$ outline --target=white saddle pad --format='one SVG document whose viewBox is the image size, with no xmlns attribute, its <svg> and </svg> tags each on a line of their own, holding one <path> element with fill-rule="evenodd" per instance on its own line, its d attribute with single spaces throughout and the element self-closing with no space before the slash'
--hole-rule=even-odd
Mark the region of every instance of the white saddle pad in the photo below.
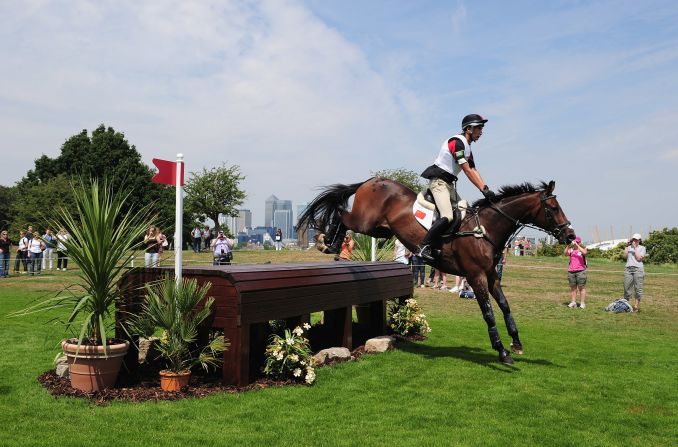
<svg viewBox="0 0 678 447">
<path fill-rule="evenodd" d="M 423 193 L 420 192 L 413 204 L 413 214 L 416 220 L 426 229 L 429 230 L 433 222 L 434 213 L 435 209 L 435 205 L 424 198 Z M 462 200 L 458 202 L 458 207 L 461 212 L 461 218 L 464 219 L 468 205 L 467 200 Z"/>
</svg>

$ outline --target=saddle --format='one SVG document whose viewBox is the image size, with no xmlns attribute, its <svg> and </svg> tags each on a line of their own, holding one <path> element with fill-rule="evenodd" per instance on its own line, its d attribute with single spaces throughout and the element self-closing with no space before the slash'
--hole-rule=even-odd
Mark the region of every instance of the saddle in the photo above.
<svg viewBox="0 0 678 447">
<path fill-rule="evenodd" d="M 430 228 L 434 221 L 440 218 L 440 214 L 435 204 L 435 200 L 429 188 L 422 192 L 420 192 L 413 204 L 413 214 L 416 220 L 427 230 Z M 460 222 L 465 219 L 469 206 L 467 201 L 462 199 L 457 204 L 456 208 L 461 214 Z M 451 229 L 442 234 L 442 238 L 449 238 L 463 234 L 467 234 L 469 232 L 458 232 Z M 476 237 L 483 237 L 485 230 L 483 226 L 478 224 L 472 231 Z"/>
</svg>

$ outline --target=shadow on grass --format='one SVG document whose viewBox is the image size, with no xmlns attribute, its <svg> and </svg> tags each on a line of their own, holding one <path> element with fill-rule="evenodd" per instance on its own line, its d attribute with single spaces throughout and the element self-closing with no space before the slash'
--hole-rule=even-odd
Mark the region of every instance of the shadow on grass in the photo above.
<svg viewBox="0 0 678 447">
<path fill-rule="evenodd" d="M 12 389 L 11 387 L 3 385 L 4 386 L 0 386 L 0 395 L 3 395 L 10 394 L 10 393 Z"/>
<path fill-rule="evenodd" d="M 461 346 L 432 346 L 408 342 L 399 343 L 398 349 L 410 353 L 423 356 L 429 359 L 444 357 L 451 357 L 475 363 L 501 372 L 510 373 L 519 371 L 518 367 L 521 363 L 538 365 L 551 367 L 562 368 L 562 366 L 555 364 L 550 361 L 541 359 L 529 359 L 522 356 L 514 355 L 512 357 L 516 363 L 512 365 L 501 364 L 498 360 L 498 354 L 477 347 Z"/>
</svg>

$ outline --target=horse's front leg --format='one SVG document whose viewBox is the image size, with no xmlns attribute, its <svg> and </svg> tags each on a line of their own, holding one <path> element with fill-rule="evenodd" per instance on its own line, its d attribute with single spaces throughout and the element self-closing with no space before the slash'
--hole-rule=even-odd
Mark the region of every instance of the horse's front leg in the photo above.
<svg viewBox="0 0 678 447">
<path fill-rule="evenodd" d="M 509 352 L 503 347 L 496 325 L 491 303 L 489 297 L 487 280 L 484 276 L 483 278 L 467 278 L 469 281 L 474 291 L 484 319 L 488 327 L 488 332 L 492 347 L 499 353 L 499 361 L 506 364 L 514 364 Z"/>
<path fill-rule="evenodd" d="M 517 328 L 511 313 L 510 307 L 501 287 L 500 282 L 496 274 L 490 274 L 488 278 L 489 287 L 492 295 L 497 303 L 503 314 L 508 333 L 512 337 L 511 350 L 514 353 L 521 355 L 523 354 L 522 344 L 520 341 Z"/>
</svg>

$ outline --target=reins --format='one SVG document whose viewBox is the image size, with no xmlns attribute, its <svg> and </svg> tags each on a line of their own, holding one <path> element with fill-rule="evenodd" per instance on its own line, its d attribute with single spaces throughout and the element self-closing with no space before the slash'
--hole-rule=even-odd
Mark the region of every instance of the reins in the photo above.
<svg viewBox="0 0 678 447">
<path fill-rule="evenodd" d="M 556 224 L 554 214 L 547 205 L 546 201 L 552 198 L 556 198 L 555 194 L 547 196 L 543 190 L 540 194 L 540 201 L 547 223 L 555 227 L 551 229 L 542 228 L 527 222 L 522 222 L 518 219 L 512 217 L 494 203 L 490 201 L 488 208 L 494 210 L 513 224 L 516 228 L 511 234 L 501 249 L 494 241 L 490 239 L 486 233 L 482 231 L 479 217 L 479 209 L 475 208 L 471 210 L 475 218 L 477 231 L 457 232 L 458 236 L 476 235 L 482 232 L 483 238 L 491 244 L 496 249 L 494 257 L 498 258 L 505 248 L 506 249 L 515 236 L 521 232 L 525 227 L 543 231 L 557 238 L 559 237 L 563 229 L 572 224 L 568 221 L 562 224 Z"/>
</svg>

